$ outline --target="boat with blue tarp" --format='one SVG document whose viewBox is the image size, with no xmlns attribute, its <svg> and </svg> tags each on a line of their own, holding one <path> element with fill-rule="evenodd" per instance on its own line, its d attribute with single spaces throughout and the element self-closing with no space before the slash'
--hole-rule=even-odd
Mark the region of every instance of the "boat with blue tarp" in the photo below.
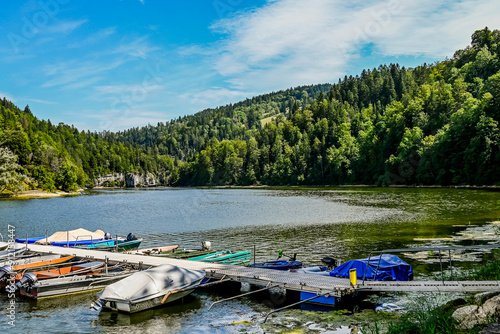
<svg viewBox="0 0 500 334">
<path fill-rule="evenodd" d="M 413 271 L 411 266 L 395 255 L 389 254 L 381 254 L 383 255 L 360 259 L 347 261 L 334 269 L 330 272 L 330 276 L 348 278 L 350 269 L 356 269 L 357 278 L 362 279 L 380 281 L 408 281 L 413 280 Z"/>
</svg>

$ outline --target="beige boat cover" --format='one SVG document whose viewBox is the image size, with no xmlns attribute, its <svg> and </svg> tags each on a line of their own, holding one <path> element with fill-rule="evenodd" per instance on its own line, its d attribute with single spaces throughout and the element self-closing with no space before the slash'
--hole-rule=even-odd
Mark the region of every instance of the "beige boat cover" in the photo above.
<svg viewBox="0 0 500 334">
<path fill-rule="evenodd" d="M 47 244 L 48 239 L 48 243 L 55 242 L 63 242 L 68 241 L 68 234 L 69 236 L 69 241 L 74 241 L 78 240 L 103 239 L 104 237 L 104 232 L 101 230 L 96 230 L 95 233 L 82 228 L 68 231 L 59 231 L 46 238 L 41 239 L 35 242 L 35 244 Z"/>
<path fill-rule="evenodd" d="M 138 272 L 130 276 L 108 286 L 98 294 L 99 299 L 132 302 L 151 299 L 158 296 L 162 296 L 169 292 L 173 292 L 180 289 L 197 288 L 205 275 L 205 271 L 201 270 L 191 270 L 167 264 L 146 270 Z"/>
</svg>

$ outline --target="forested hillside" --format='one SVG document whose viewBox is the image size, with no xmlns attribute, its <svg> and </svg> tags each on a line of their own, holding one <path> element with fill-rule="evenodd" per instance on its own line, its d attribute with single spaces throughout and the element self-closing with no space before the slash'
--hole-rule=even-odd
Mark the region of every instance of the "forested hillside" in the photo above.
<svg viewBox="0 0 500 334">
<path fill-rule="evenodd" d="M 221 185 L 372 184 L 382 185 L 397 184 L 451 185 L 466 184 L 500 184 L 500 159 L 498 123 L 500 119 L 500 31 L 485 29 L 473 33 L 471 45 L 456 52 L 453 58 L 434 64 L 407 69 L 396 64 L 384 65 L 372 70 L 364 70 L 359 76 L 342 78 L 338 83 L 299 87 L 256 97 L 231 105 L 211 109 L 164 123 L 115 133 L 107 132 L 99 133 L 81 132 L 70 126 L 37 120 L 27 106 L 23 111 L 5 99 L 0 102 L 0 146 L 7 147 L 18 156 L 18 162 L 32 187 L 71 189 L 78 185 L 91 186 L 96 176 L 112 173 L 152 173 L 157 176 L 162 175 L 169 185 Z"/>
</svg>

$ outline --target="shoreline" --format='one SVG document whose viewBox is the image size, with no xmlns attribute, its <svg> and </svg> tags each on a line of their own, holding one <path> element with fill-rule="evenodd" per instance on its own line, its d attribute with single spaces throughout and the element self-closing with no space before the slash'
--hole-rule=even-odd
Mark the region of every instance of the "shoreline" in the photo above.
<svg viewBox="0 0 500 334">
<path fill-rule="evenodd" d="M 491 186 L 469 186 L 471 185 L 457 186 L 423 185 L 401 185 L 381 186 L 360 184 L 358 185 L 287 185 L 281 186 L 259 185 L 240 186 L 236 185 L 200 186 L 182 187 L 163 186 L 159 187 L 109 187 L 98 187 L 86 189 L 80 189 L 75 192 L 66 192 L 59 190 L 51 192 L 40 190 L 34 190 L 24 191 L 17 194 L 0 194 L 0 200 L 7 199 L 42 199 L 58 197 L 79 196 L 87 190 L 104 190 L 127 189 L 167 188 L 210 189 L 257 189 L 280 190 L 305 190 L 312 189 L 323 190 L 345 188 L 395 188 L 418 189 L 448 189 L 471 190 L 479 190 L 500 191 L 500 186 L 493 185 Z"/>
<path fill-rule="evenodd" d="M 0 195 L 0 199 L 43 199 L 56 197 L 75 196 L 81 195 L 83 190 L 75 192 L 70 192 L 70 193 L 58 190 L 59 191 L 51 192 L 40 190 L 31 190 L 27 191 L 24 191 L 17 194 L 4 194 Z"/>
</svg>

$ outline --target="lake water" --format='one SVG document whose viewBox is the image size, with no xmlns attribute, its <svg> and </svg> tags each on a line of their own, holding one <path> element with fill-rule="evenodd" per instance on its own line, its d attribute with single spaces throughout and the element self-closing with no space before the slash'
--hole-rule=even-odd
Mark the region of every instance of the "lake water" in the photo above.
<svg viewBox="0 0 500 334">
<path fill-rule="evenodd" d="M 251 250 L 255 245 L 257 261 L 275 259 L 280 248 L 287 254 L 298 253 L 298 259 L 308 264 L 319 264 L 322 257 L 329 256 L 344 260 L 363 257 L 376 250 L 434 245 L 440 243 L 466 244 L 496 242 L 496 228 L 492 222 L 500 220 L 500 192 L 464 189 L 344 188 L 328 189 L 289 188 L 284 190 L 246 189 L 184 189 L 156 188 L 152 189 L 92 191 L 82 196 L 61 198 L 0 201 L 0 234 L 7 235 L 7 224 L 14 225 L 18 238 L 40 236 L 57 231 L 82 227 L 91 230 L 101 229 L 112 234 L 124 236 L 131 232 L 144 239 L 142 247 L 177 243 L 186 248 L 198 248 L 203 240 L 211 241 L 214 249 Z M 248 298 L 220 304 L 208 313 L 208 306 L 220 297 L 214 293 L 195 292 L 182 304 L 129 316 L 107 312 L 95 313 L 88 308 L 96 294 L 85 294 L 74 297 L 31 301 L 18 298 L 16 325 L 11 332 L 36 333 L 42 330 L 55 333 L 106 333 L 123 332 L 200 333 L 280 332 L 295 329 L 333 333 L 335 327 L 348 324 L 355 318 L 347 317 L 326 321 L 324 317 L 297 309 L 277 314 L 267 324 L 262 324 L 262 316 L 272 309 L 264 302 Z M 436 265 L 402 255 L 413 266 L 417 278 L 430 275 L 437 270 Z M 0 308 L 4 313 L 9 299 L 4 295 L 0 295 Z M 5 315 L 0 315 L 1 328 L 9 329 Z M 469 266 L 471 261 L 463 260 L 460 265 Z M 451 241 L 438 240 L 451 237 Z"/>
</svg>

